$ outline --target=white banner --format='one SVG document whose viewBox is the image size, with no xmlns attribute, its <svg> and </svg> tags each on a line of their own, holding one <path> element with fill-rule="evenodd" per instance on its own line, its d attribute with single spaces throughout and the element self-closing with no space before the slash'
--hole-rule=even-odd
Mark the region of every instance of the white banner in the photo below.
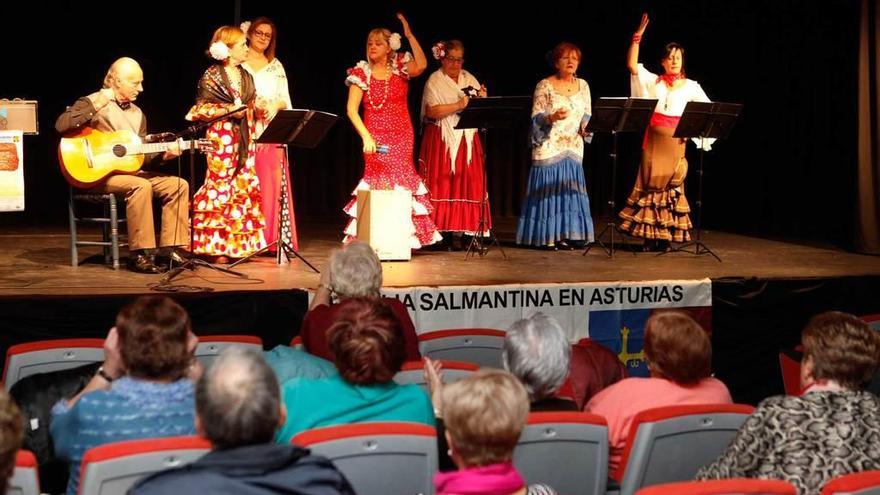
<svg viewBox="0 0 880 495">
<path fill-rule="evenodd" d="M 0 211 L 23 211 L 25 207 L 24 194 L 23 154 L 22 139 L 23 131 L 0 131 Z"/>
<path fill-rule="evenodd" d="M 540 311 L 556 318 L 568 332 L 571 342 L 590 336 L 590 313 L 595 312 L 705 307 L 711 306 L 711 280 L 682 280 L 602 283 L 481 286 L 460 286 L 393 288 L 383 288 L 382 295 L 398 298 L 407 306 L 418 333 L 443 329 L 468 328 L 491 328 L 505 330 L 515 321 Z"/>
</svg>

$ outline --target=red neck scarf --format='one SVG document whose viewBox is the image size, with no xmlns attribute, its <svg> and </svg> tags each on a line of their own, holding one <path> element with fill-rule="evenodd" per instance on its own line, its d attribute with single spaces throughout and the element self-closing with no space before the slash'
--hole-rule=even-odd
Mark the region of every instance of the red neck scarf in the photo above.
<svg viewBox="0 0 880 495">
<path fill-rule="evenodd" d="M 662 81 L 670 88 L 674 85 L 677 80 L 682 79 L 686 79 L 686 76 L 683 70 L 679 74 L 671 74 L 667 73 L 662 75 L 658 77 L 656 82 L 658 83 Z"/>
</svg>

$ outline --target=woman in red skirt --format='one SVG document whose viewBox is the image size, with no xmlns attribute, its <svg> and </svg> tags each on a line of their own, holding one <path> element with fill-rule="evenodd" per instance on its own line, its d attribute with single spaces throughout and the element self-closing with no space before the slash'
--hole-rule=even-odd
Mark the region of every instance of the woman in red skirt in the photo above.
<svg viewBox="0 0 880 495">
<path fill-rule="evenodd" d="M 485 233 L 491 226 L 488 198 L 484 202 L 484 174 L 483 149 L 476 129 L 454 129 L 459 120 L 459 112 L 467 107 L 470 97 L 486 97 L 486 90 L 472 74 L 462 68 L 464 61 L 464 46 L 458 39 L 437 43 L 432 50 L 435 58 L 441 61 L 441 67 L 431 75 L 426 83 L 422 101 L 423 138 L 420 153 L 421 172 L 430 191 L 433 208 L 432 218 L 439 231 L 447 233 L 444 242 L 451 243 L 450 233 L 473 235 L 482 229 Z M 483 226 L 480 226 L 480 210 L 483 204 Z"/>
</svg>

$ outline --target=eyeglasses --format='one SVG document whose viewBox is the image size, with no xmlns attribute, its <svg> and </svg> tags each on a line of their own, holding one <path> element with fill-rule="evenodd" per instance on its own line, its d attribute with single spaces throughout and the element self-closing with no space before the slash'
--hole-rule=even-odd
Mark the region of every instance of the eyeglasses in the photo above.
<svg viewBox="0 0 880 495">
<path fill-rule="evenodd" d="M 462 57 L 455 57 L 447 56 L 446 55 L 445 60 L 451 63 L 463 63 L 465 59 Z"/>
<path fill-rule="evenodd" d="M 259 37 L 265 39 L 271 39 L 272 37 L 272 32 L 258 31 L 254 31 L 254 35 L 255 37 Z"/>
</svg>

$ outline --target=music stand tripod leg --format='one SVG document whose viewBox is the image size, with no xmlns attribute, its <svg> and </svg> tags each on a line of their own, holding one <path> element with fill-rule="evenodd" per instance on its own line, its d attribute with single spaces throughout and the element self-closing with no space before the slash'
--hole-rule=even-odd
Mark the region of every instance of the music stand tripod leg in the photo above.
<svg viewBox="0 0 880 495">
<path fill-rule="evenodd" d="M 696 255 L 711 254 L 718 262 L 722 262 L 721 258 L 703 243 L 701 239 L 702 203 L 703 181 L 703 173 L 704 175 L 703 164 L 705 151 L 701 146 L 700 151 L 700 159 L 698 171 L 698 188 L 696 205 L 697 209 L 696 214 L 696 222 L 694 226 L 696 233 L 696 240 L 685 243 L 680 246 L 657 254 L 660 255 L 675 252 L 685 252 Z M 694 251 L 687 251 L 690 246 L 694 247 Z"/>
<path fill-rule="evenodd" d="M 212 269 L 220 272 L 244 278 L 249 278 L 246 274 L 232 270 L 235 264 L 231 265 L 227 268 L 221 267 L 195 257 L 194 250 L 195 244 L 194 233 L 195 227 L 193 211 L 195 191 L 192 186 L 195 179 L 195 168 L 194 159 L 196 147 L 195 145 L 196 137 L 194 131 L 189 135 L 191 144 L 189 150 L 189 177 L 190 181 L 189 194 L 189 213 L 190 234 L 189 251 L 191 256 L 188 260 L 176 267 L 172 258 L 169 266 L 170 270 L 163 275 L 160 280 L 158 286 L 163 286 L 168 284 L 174 279 L 186 270 L 194 270 L 199 266 Z"/>
<path fill-rule="evenodd" d="M 304 262 L 310 269 L 317 273 L 321 272 L 287 243 L 283 238 L 283 231 L 284 213 L 288 207 L 289 201 L 290 188 L 286 181 L 285 169 L 289 161 L 288 153 L 290 148 L 285 144 L 278 146 L 284 149 L 283 160 L 279 160 L 279 168 L 281 185 L 281 189 L 278 196 L 276 238 L 266 246 L 258 251 L 238 261 L 229 266 L 233 267 L 269 250 L 272 246 L 276 246 L 276 264 L 282 265 L 282 253 L 290 260 L 294 257 L 298 258 Z"/>
<path fill-rule="evenodd" d="M 615 235 L 620 235 L 617 228 L 617 224 L 615 220 L 616 204 L 615 196 L 616 192 L 616 174 L 617 154 L 618 132 L 612 131 L 612 151 L 610 155 L 612 164 L 611 171 L 611 199 L 607 202 L 612 216 L 611 219 L 599 234 L 595 236 L 595 240 L 587 245 L 581 255 L 584 256 L 597 244 L 605 251 L 608 257 L 613 258 L 615 249 Z M 610 229 L 610 246 L 606 246 L 602 239 L 605 233 Z"/>
<path fill-rule="evenodd" d="M 485 244 L 485 238 L 489 237 L 489 246 L 494 244 L 498 247 L 506 261 L 508 258 L 492 228 L 486 228 L 487 223 L 486 214 L 491 215 L 491 212 L 486 212 L 489 208 L 488 202 L 487 153 L 488 146 L 486 129 L 481 129 L 483 137 L 482 142 L 483 160 L 482 169 L 483 175 L 482 186 L 482 197 L 480 203 L 480 214 L 478 228 L 469 245 L 466 254 L 466 261 L 471 255 L 472 250 L 476 245 L 479 255 L 482 257 L 488 254 L 488 248 Z M 488 232 L 488 237 L 485 233 Z"/>
<path fill-rule="evenodd" d="M 289 260 L 292 255 L 304 262 L 306 265 L 316 273 L 320 273 L 320 271 L 316 268 L 305 258 L 301 255 L 284 241 L 278 241 L 279 246 L 279 250 L 283 249 Z"/>
</svg>

